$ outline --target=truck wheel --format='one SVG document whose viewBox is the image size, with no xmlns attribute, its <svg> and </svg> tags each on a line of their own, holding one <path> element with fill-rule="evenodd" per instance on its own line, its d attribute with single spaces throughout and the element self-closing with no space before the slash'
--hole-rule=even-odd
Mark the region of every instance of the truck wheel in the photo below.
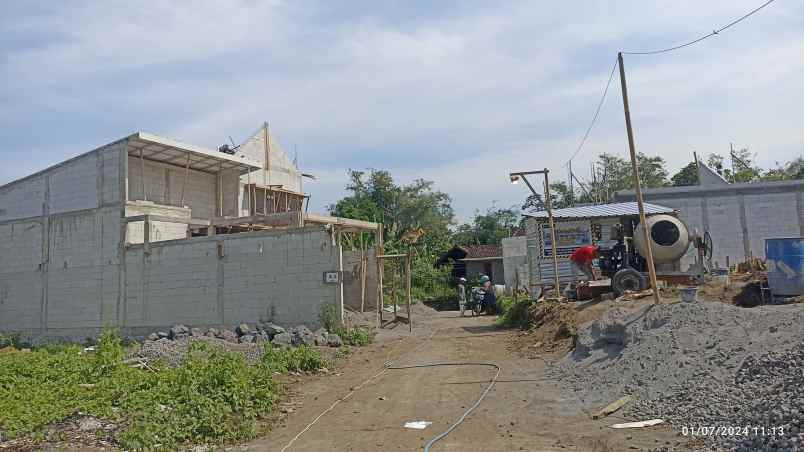
<svg viewBox="0 0 804 452">
<path fill-rule="evenodd" d="M 637 292 L 646 289 L 648 285 L 645 277 L 638 271 L 632 268 L 624 268 L 615 273 L 612 278 L 611 285 L 613 290 L 618 297 L 627 291 Z"/>
</svg>

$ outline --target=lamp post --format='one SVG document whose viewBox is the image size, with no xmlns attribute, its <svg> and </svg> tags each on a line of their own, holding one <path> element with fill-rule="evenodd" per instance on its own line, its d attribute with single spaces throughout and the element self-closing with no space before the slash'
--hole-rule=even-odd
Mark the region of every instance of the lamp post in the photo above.
<svg viewBox="0 0 804 452">
<path fill-rule="evenodd" d="M 551 235 L 551 243 L 554 272 L 554 293 L 556 298 L 560 300 L 560 286 L 559 269 L 557 253 L 556 236 L 554 219 L 552 209 L 549 187 L 549 170 L 545 168 L 543 170 L 520 172 L 513 172 L 509 174 L 510 180 L 512 184 L 517 184 L 520 179 L 523 180 L 533 194 L 538 195 L 537 193 L 526 177 L 527 175 L 544 174 L 544 190 L 545 206 L 548 213 L 549 224 Z"/>
</svg>

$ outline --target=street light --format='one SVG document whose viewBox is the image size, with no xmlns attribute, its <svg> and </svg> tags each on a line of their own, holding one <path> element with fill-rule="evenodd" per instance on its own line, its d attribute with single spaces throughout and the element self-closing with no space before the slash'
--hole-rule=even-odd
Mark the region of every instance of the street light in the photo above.
<svg viewBox="0 0 804 452">
<path fill-rule="evenodd" d="M 559 268 L 557 254 L 556 236 L 554 220 L 552 210 L 549 188 L 549 180 L 548 176 L 549 170 L 545 168 L 543 170 L 520 172 L 515 172 L 509 173 L 509 177 L 512 184 L 517 184 L 521 177 L 534 196 L 538 194 L 527 179 L 525 175 L 544 174 L 544 194 L 545 206 L 548 213 L 549 223 L 551 234 L 551 243 L 554 268 L 554 290 L 556 299 L 560 299 L 560 287 Z"/>
</svg>

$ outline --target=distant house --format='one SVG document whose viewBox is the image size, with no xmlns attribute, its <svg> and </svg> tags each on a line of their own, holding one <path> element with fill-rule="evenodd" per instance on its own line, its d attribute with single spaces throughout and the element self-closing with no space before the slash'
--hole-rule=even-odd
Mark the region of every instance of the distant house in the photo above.
<svg viewBox="0 0 804 452">
<path fill-rule="evenodd" d="M 456 278 L 462 277 L 471 278 L 476 277 L 482 274 L 489 276 L 493 284 L 505 284 L 503 262 L 502 247 L 497 245 L 456 245 L 441 256 L 436 263 L 436 267 L 440 267 L 452 262 L 453 266 L 452 275 Z"/>
</svg>

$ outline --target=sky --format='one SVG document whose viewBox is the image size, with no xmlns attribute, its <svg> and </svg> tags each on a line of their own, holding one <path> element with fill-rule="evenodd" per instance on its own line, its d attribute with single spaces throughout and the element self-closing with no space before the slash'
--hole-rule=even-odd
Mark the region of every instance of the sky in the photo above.
<svg viewBox="0 0 804 452">
<path fill-rule="evenodd" d="M 387 169 L 400 184 L 422 177 L 452 197 L 457 221 L 469 221 L 476 211 L 522 204 L 527 187 L 509 184 L 508 172 L 549 168 L 553 180 L 567 180 L 566 164 L 588 126 L 619 50 L 638 51 L 671 46 L 701 36 L 758 6 L 762 0 L 586 1 L 560 2 L 506 1 L 318 1 L 245 0 L 54 2 L 48 0 L 5 3 L 0 30 L 0 185 L 140 130 L 213 149 L 232 138 L 241 143 L 267 120 L 273 134 L 304 171 L 319 178 L 304 185 L 311 195 L 311 211 L 321 211 L 344 195 L 348 169 Z M 690 162 L 693 154 L 728 153 L 729 143 L 755 152 L 758 164 L 768 167 L 804 154 L 804 26 L 804 2 L 778 0 L 751 18 L 695 46 L 656 56 L 625 56 L 625 65 L 637 151 L 664 157 L 671 173 Z M 597 123 L 573 167 L 582 179 L 589 174 L 590 162 L 600 153 L 629 156 L 619 83 L 616 75 Z"/>
</svg>

